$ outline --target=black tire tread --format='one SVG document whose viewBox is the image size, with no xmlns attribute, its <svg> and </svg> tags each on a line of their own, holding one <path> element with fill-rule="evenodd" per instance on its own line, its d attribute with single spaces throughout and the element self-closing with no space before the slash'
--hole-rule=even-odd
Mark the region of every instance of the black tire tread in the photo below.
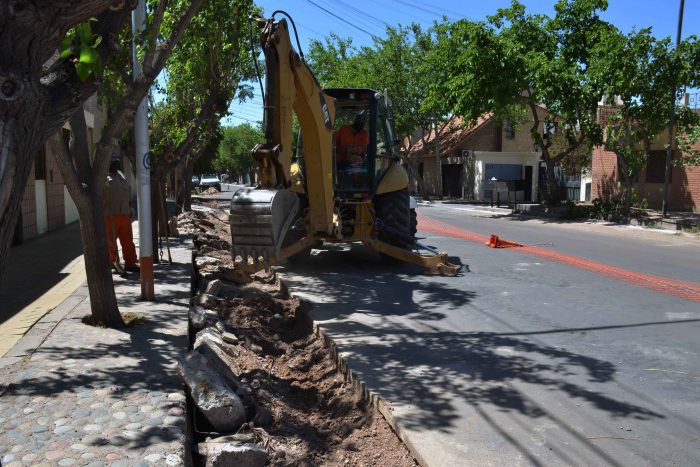
<svg viewBox="0 0 700 467">
<path fill-rule="evenodd" d="M 413 218 L 407 189 L 387 193 L 375 196 L 375 211 L 377 218 L 381 220 L 384 225 L 407 236 L 415 237 L 413 230 Z M 390 244 L 404 248 L 409 248 L 412 243 L 405 238 L 400 237 L 388 231 L 383 230 L 379 232 L 379 239 Z"/>
</svg>

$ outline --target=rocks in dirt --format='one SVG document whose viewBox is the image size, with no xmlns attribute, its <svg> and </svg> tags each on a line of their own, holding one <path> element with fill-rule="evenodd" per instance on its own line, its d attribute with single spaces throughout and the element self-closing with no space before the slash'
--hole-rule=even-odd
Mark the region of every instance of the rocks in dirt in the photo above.
<svg viewBox="0 0 700 467">
<path fill-rule="evenodd" d="M 245 337 L 245 345 L 249 350 L 258 355 L 263 355 L 264 353 L 263 348 L 259 345 L 254 342 L 250 337 L 246 336 Z"/>
<path fill-rule="evenodd" d="M 208 360 L 196 350 L 188 353 L 187 357 L 178 364 L 178 374 L 188 388 L 194 402 L 198 409 L 217 432 L 224 433 L 238 430 L 245 421 L 245 409 L 241 400 L 218 373 L 210 368 Z"/>
<path fill-rule="evenodd" d="M 238 297 L 240 294 L 240 288 L 234 284 L 220 279 L 216 279 L 208 282 L 204 287 L 199 288 L 204 289 L 205 293 L 219 297 L 229 299 Z"/>
<path fill-rule="evenodd" d="M 201 306 L 208 309 L 213 309 L 217 307 L 221 299 L 214 295 L 206 293 L 201 293 L 192 298 L 192 304 Z"/>
<path fill-rule="evenodd" d="M 221 277 L 227 281 L 232 282 L 236 284 L 242 285 L 247 284 L 252 282 L 253 280 L 248 274 L 238 269 L 227 267 L 223 268 L 221 273 Z"/>
<path fill-rule="evenodd" d="M 238 338 L 234 333 L 226 331 L 221 332 L 222 340 L 228 344 L 235 345 L 239 344 L 239 342 L 240 342 Z"/>
<path fill-rule="evenodd" d="M 190 321 L 195 330 L 201 330 L 207 327 L 216 325 L 219 321 L 218 313 L 214 310 L 207 309 L 199 305 L 195 305 L 189 309 Z"/>
<path fill-rule="evenodd" d="M 198 270 L 204 268 L 208 266 L 218 266 L 219 262 L 218 258 L 210 256 L 196 256 L 195 263 Z"/>
<path fill-rule="evenodd" d="M 210 367 L 226 380 L 229 385 L 233 388 L 238 396 L 245 396 L 250 394 L 250 390 L 246 387 L 238 377 L 235 372 L 238 367 L 235 360 L 235 355 L 231 355 L 230 351 L 231 347 L 226 344 L 221 333 L 213 328 L 206 328 L 198 333 L 193 348 L 205 357 Z"/>
<path fill-rule="evenodd" d="M 210 467 L 223 467 L 232 466 L 251 467 L 264 466 L 268 461 L 268 456 L 267 452 L 263 447 L 253 444 L 248 444 L 233 442 L 205 442 L 198 445 L 200 455 L 206 456 L 206 461 L 205 466 Z"/>
</svg>

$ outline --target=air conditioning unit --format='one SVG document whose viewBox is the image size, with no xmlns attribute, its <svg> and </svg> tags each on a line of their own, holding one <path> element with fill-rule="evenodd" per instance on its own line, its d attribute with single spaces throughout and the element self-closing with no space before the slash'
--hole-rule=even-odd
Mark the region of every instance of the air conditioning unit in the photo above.
<svg viewBox="0 0 700 467">
<path fill-rule="evenodd" d="M 461 157 L 464 158 L 469 158 L 473 156 L 473 150 L 467 149 L 462 149 L 461 152 Z"/>
</svg>

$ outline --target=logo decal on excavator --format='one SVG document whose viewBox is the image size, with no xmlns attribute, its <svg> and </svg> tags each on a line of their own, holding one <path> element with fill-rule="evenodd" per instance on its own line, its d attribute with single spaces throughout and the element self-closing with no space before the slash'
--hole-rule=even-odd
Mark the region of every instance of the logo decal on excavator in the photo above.
<svg viewBox="0 0 700 467">
<path fill-rule="evenodd" d="M 325 126 L 328 131 L 332 131 L 333 127 L 328 106 L 325 100 L 323 93 L 319 93 L 322 112 L 323 112 Z"/>
</svg>

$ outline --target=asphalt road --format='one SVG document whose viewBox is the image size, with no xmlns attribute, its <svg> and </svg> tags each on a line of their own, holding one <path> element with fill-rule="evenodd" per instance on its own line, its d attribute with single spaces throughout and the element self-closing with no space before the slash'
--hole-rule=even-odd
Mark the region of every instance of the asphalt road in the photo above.
<svg viewBox="0 0 700 467">
<path fill-rule="evenodd" d="M 336 248 L 318 252 L 301 265 L 288 265 L 280 270 L 293 291 L 314 303 L 313 316 L 332 337 L 350 366 L 374 392 L 387 400 L 405 438 L 427 465 L 700 465 L 700 241 L 695 238 L 613 227 L 487 217 L 458 206 L 419 206 L 419 226 L 431 226 L 423 240 L 467 264 L 470 270 L 455 278 L 423 276 L 412 266 L 383 264 L 375 253 L 359 247 L 350 252 Z M 479 239 L 492 233 L 530 248 L 490 249 Z"/>
</svg>

